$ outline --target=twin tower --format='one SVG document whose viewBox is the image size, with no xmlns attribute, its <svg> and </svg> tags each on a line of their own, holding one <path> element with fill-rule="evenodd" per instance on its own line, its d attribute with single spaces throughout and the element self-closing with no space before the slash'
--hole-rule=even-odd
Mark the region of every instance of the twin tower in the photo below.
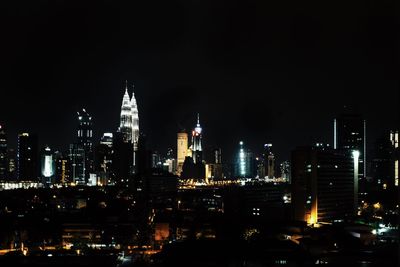
<svg viewBox="0 0 400 267">
<path fill-rule="evenodd" d="M 122 102 L 120 120 L 120 125 L 118 131 L 123 134 L 123 138 L 125 143 L 132 143 L 135 152 L 138 148 L 139 132 L 139 117 L 136 99 L 135 98 L 134 92 L 132 92 L 132 97 L 129 96 L 128 89 L 128 84 L 126 81 L 126 86 L 125 91 Z"/>
</svg>

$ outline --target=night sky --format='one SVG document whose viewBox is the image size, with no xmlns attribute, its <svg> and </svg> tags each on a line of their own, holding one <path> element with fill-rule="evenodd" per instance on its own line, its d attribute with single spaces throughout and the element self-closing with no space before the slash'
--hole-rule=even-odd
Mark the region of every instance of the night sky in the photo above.
<svg viewBox="0 0 400 267">
<path fill-rule="evenodd" d="M 38 133 L 42 145 L 48 144 L 55 149 L 64 149 L 75 140 L 76 112 L 84 106 L 93 117 L 97 142 L 103 132 L 114 131 L 118 128 L 120 108 L 126 79 L 135 85 L 135 94 L 138 101 L 141 131 L 148 135 L 151 148 L 164 152 L 169 147 L 175 147 L 177 130 L 184 127 L 189 130 L 195 123 L 196 113 L 200 112 L 206 148 L 222 147 L 227 159 L 242 139 L 251 149 L 258 151 L 264 143 L 273 143 L 275 152 L 281 160 L 288 158 L 291 150 L 297 146 L 320 142 L 332 143 L 332 118 L 346 106 L 363 114 L 368 122 L 368 137 L 370 142 L 393 127 L 398 126 L 399 110 L 399 34 L 400 24 L 392 2 L 383 0 L 361 1 L 239 1 L 198 0 L 164 1 L 125 1 L 103 0 L 89 1 L 38 0 L 2 2 L 0 10 L 1 33 L 1 89 L 0 122 L 7 128 L 11 146 L 16 146 L 17 132 L 29 131 Z"/>
</svg>

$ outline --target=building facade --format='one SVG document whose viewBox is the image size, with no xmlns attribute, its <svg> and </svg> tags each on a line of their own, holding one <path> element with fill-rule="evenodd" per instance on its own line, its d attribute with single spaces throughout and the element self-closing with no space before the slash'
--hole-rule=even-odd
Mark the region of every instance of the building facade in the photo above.
<svg viewBox="0 0 400 267">
<path fill-rule="evenodd" d="M 8 180 L 8 154 L 7 137 L 6 132 L 3 126 L 1 124 L 0 126 L 0 181 Z"/>
<path fill-rule="evenodd" d="M 200 122 L 199 113 L 197 117 L 197 122 L 196 126 L 192 131 L 192 146 L 191 146 L 193 162 L 196 164 L 198 164 L 202 163 L 203 159 L 202 137 L 203 133 L 202 126 L 201 128 Z"/>
<path fill-rule="evenodd" d="M 188 134 L 185 132 L 181 132 L 177 134 L 177 175 L 180 176 L 186 156 L 187 156 L 188 148 Z"/>
<path fill-rule="evenodd" d="M 37 135 L 29 133 L 22 133 L 18 135 L 18 140 L 17 163 L 17 176 L 19 181 L 32 181 L 37 182 L 39 177 L 38 143 L 38 139 Z"/>
<path fill-rule="evenodd" d="M 358 205 L 358 157 L 354 157 L 347 151 L 334 150 L 321 147 L 301 147 L 292 152 L 291 167 L 292 191 L 292 200 L 294 219 L 298 221 L 304 221 L 310 224 L 322 222 L 333 222 L 336 220 L 342 220 L 355 215 Z"/>
<path fill-rule="evenodd" d="M 344 150 L 351 151 L 357 150 L 360 154 L 359 161 L 359 177 L 360 181 L 365 181 L 367 169 L 367 156 L 366 154 L 367 150 L 366 146 L 367 142 L 366 137 L 366 122 L 360 114 L 340 114 L 334 121 L 334 149 Z"/>
</svg>

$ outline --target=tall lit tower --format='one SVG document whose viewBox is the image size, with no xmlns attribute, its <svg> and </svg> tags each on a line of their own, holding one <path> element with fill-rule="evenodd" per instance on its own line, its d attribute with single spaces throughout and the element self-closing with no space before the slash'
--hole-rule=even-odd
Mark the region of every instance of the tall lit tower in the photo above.
<svg viewBox="0 0 400 267">
<path fill-rule="evenodd" d="M 185 132 L 181 132 L 177 134 L 177 174 L 180 175 L 182 171 L 183 166 L 186 156 L 188 156 L 188 134 Z"/>
<path fill-rule="evenodd" d="M 137 151 L 138 147 L 139 133 L 139 119 L 137 103 L 135 97 L 134 92 L 132 92 L 132 97 L 130 101 L 131 109 L 132 124 L 131 127 L 132 137 L 131 139 L 134 147 L 134 151 Z"/>
<path fill-rule="evenodd" d="M 123 135 L 123 141 L 126 143 L 132 142 L 132 107 L 128 91 L 128 86 L 126 82 L 125 94 L 124 92 L 124 94 L 122 102 L 120 118 L 120 125 L 118 129 L 118 131 L 122 133 Z"/>
<path fill-rule="evenodd" d="M 195 128 L 193 129 L 192 134 L 192 157 L 195 164 L 200 163 L 202 163 L 202 158 L 203 160 L 202 154 L 203 150 L 202 149 L 202 127 L 200 126 L 200 122 L 199 115 L 198 113 L 197 119 L 197 123 Z"/>
</svg>

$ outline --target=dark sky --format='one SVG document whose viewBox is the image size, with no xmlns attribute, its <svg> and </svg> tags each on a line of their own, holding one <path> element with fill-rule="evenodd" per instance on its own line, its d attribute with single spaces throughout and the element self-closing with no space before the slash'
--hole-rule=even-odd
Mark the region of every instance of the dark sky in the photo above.
<svg viewBox="0 0 400 267">
<path fill-rule="evenodd" d="M 346 105 L 364 114 L 368 122 L 368 138 L 372 140 L 397 124 L 399 115 L 399 33 L 400 25 L 393 2 L 382 0 L 360 1 L 268 1 L 264 0 L 226 1 L 211 0 L 131 1 L 99 0 L 93 1 L 38 0 L 34 1 L 9 1 L 1 4 L 1 89 L 0 122 L 7 127 L 11 145 L 15 146 L 17 132 L 25 130 L 39 133 L 41 143 L 64 149 L 74 138 L 76 123 L 75 111 L 84 106 L 94 118 L 96 140 L 102 132 L 115 131 L 118 126 L 120 107 L 126 79 L 134 83 L 139 109 L 141 130 L 148 135 L 153 148 L 163 151 L 169 146 L 175 147 L 176 132 L 182 127 L 191 128 L 195 121 L 196 113 L 200 112 L 207 147 L 220 146 L 229 156 L 242 138 L 254 151 L 260 149 L 264 143 L 272 142 L 280 159 L 286 159 L 293 147 L 318 141 L 332 143 L 332 119 Z"/>
</svg>

